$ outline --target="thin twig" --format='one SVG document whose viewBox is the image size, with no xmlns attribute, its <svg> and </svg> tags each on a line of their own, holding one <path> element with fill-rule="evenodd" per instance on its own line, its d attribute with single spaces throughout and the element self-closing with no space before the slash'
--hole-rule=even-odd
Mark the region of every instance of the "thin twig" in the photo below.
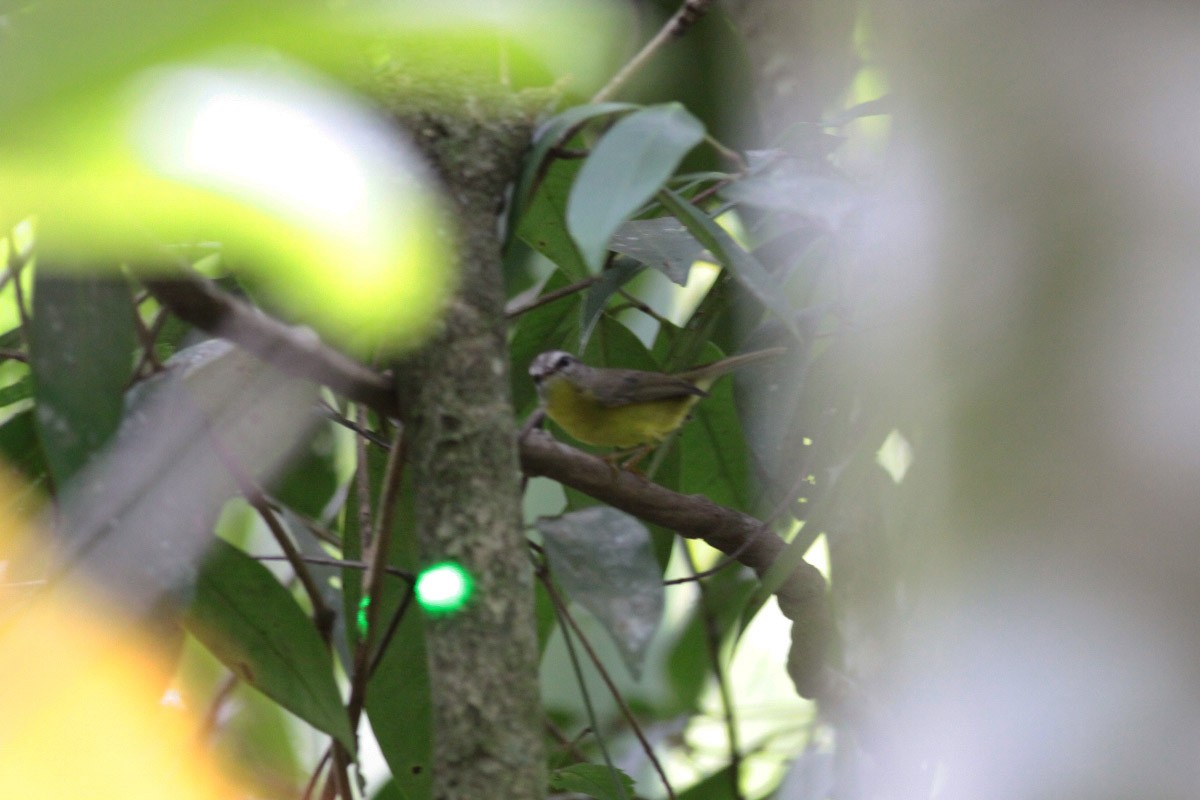
<svg viewBox="0 0 1200 800">
<path fill-rule="evenodd" d="M 578 762 L 584 762 L 588 760 L 577 744 L 592 731 L 590 727 L 585 727 L 573 738 L 568 737 L 549 717 L 544 717 L 544 724 L 547 731 L 562 747 L 564 751 Z"/>
<path fill-rule="evenodd" d="M 361 561 L 321 557 L 317 556 L 300 555 L 300 559 L 306 563 L 323 566 L 364 570 L 368 569 L 368 563 Z M 388 564 L 384 569 L 388 574 L 402 579 L 411 584 L 415 579 L 415 575 L 410 572 Z M 287 556 L 271 554 L 251 555 L 254 559 L 262 561 L 277 561 L 288 560 Z"/>
<path fill-rule="evenodd" d="M 355 475 L 358 505 L 356 512 L 358 517 L 359 541 L 360 554 L 366 552 L 369 547 L 371 531 L 371 494 L 369 462 L 365 440 L 361 437 L 356 440 L 356 471 Z M 359 403 L 356 407 L 356 424 L 362 429 L 367 429 L 367 409 Z"/>
<path fill-rule="evenodd" d="M 664 586 L 675 585 L 680 585 L 695 582 L 699 582 L 706 578 L 716 574 L 734 564 L 739 563 L 736 554 L 724 557 L 714 566 L 704 571 L 695 573 L 688 577 L 666 580 L 662 581 Z M 743 549 L 749 545 L 750 539 L 743 545 Z"/>
<path fill-rule="evenodd" d="M 380 665 L 395 634 L 415 597 L 415 578 L 409 574 L 408 585 L 400 603 L 389 622 L 388 626 L 375 651 L 368 669 L 368 680 L 374 675 Z M 389 571 L 394 568 L 388 567 Z"/>
<path fill-rule="evenodd" d="M 527 304 L 506 308 L 505 315 L 507 320 L 511 320 L 527 312 L 588 288 L 599 280 L 601 276 L 595 275 L 581 280 L 577 282 L 539 296 Z"/>
<path fill-rule="evenodd" d="M 349 767 L 352 762 L 350 755 L 342 744 L 335 740 L 332 751 L 333 767 L 330 772 L 325 789 L 326 797 L 340 797 L 344 800 L 354 800 L 349 774 Z"/>
<path fill-rule="evenodd" d="M 29 359 L 27 354 L 21 351 L 13 350 L 0 350 L 0 360 L 12 360 L 24 363 L 28 363 Z"/>
<path fill-rule="evenodd" d="M 332 531 L 325 527 L 319 522 L 304 515 L 297 514 L 293 511 L 295 515 L 315 538 L 331 546 L 340 548 L 343 544 L 341 537 Z"/>
<path fill-rule="evenodd" d="M 332 753 L 332 747 L 328 747 L 325 751 L 314 767 L 309 779 L 302 794 L 302 800 L 312 800 L 313 794 L 322 772 L 325 766 L 330 760 Z"/>
<path fill-rule="evenodd" d="M 721 665 L 719 634 L 715 618 L 711 608 L 708 586 L 702 583 L 697 583 L 700 594 L 699 609 L 704 626 L 706 648 L 712 670 L 717 683 L 722 705 L 724 720 L 729 747 L 729 761 L 733 800 L 742 800 L 743 796 L 740 788 L 742 759 L 732 694 L 726 674 Z M 696 565 L 689 548 L 684 547 L 683 552 L 690 571 L 697 577 Z"/>
<path fill-rule="evenodd" d="M 368 428 L 346 417 L 326 402 L 322 401 L 319 405 L 321 411 L 324 416 L 335 423 L 344 427 L 371 443 L 386 450 L 390 448 L 390 444 L 387 440 Z"/>
<path fill-rule="evenodd" d="M 699 19 L 704 15 L 711 4 L 711 0 L 686 0 L 676 12 L 644 47 L 631 59 L 617 73 L 591 100 L 593 104 L 603 102 L 611 98 L 636 74 L 648 63 L 667 42 L 682 35 Z"/>
<path fill-rule="evenodd" d="M 24 342 L 28 346 L 31 327 L 21 277 L 21 273 L 28 262 L 28 258 L 22 256 L 17 253 L 10 240 L 9 273 L 12 277 L 14 286 L 15 301 L 17 306 L 18 316 Z"/>
<path fill-rule="evenodd" d="M 208 741 L 215 731 L 220 713 L 229 697 L 240 682 L 239 676 L 231 670 L 222 684 L 214 694 L 201 724 L 197 740 L 202 743 Z"/>
<path fill-rule="evenodd" d="M 313 608 L 314 621 L 323 641 L 329 645 L 334 614 L 324 601 L 319 586 L 303 562 L 298 551 L 279 521 L 261 489 L 217 434 L 209 428 L 209 439 L 218 458 L 235 482 L 246 501 L 260 516 L 276 540 L 309 598 Z"/>
<path fill-rule="evenodd" d="M 247 501 L 263 520 L 283 552 L 294 573 L 304 588 L 312 606 L 315 625 L 324 643 L 330 645 L 335 613 L 325 602 L 319 585 L 308 568 L 304 559 L 280 522 L 278 516 L 268 503 L 258 487 L 252 484 L 248 487 L 242 486 L 242 492 Z M 239 484 L 243 480 L 239 477 Z"/>
<path fill-rule="evenodd" d="M 629 800 L 628 793 L 622 782 L 617 778 L 613 761 L 604 738 L 600 733 L 598 721 L 575 648 L 571 634 L 564 622 L 570 618 L 566 616 L 565 605 L 559 602 L 554 602 L 554 611 L 559 624 L 562 629 L 563 641 L 576 677 L 581 698 L 592 726 L 596 731 L 596 741 L 605 762 L 609 768 L 613 784 L 623 800 Z M 536 571 L 546 581 L 544 565 Z"/>
<path fill-rule="evenodd" d="M 366 626 L 356 648 L 350 696 L 347 706 L 352 722 L 356 725 L 363 706 L 371 668 L 373 645 L 378 638 L 376 632 L 381 583 L 389 557 L 392 529 L 403 471 L 405 452 L 404 428 L 397 429 L 387 461 L 370 543 L 364 553 L 364 560 L 369 564 L 363 579 L 363 596 L 366 600 L 365 615 Z"/>
<path fill-rule="evenodd" d="M 576 160 L 585 158 L 590 154 L 590 150 L 578 148 L 568 148 L 560 146 L 553 146 L 548 152 L 548 156 L 558 159 L 567 160 Z"/>
<path fill-rule="evenodd" d="M 560 615 L 568 624 L 584 648 L 597 671 L 635 735 L 664 786 L 669 800 L 675 800 L 675 794 L 653 749 L 624 699 L 582 630 L 572 616 L 565 602 L 550 579 L 547 567 L 543 566 L 536 571 L 539 578 Z"/>
<path fill-rule="evenodd" d="M 744 157 L 737 151 L 725 145 L 710 134 L 706 134 L 705 139 L 706 143 L 715 150 L 719 155 L 735 164 L 739 177 L 747 172 L 749 167 Z"/>
<path fill-rule="evenodd" d="M 159 360 L 155 348 L 155 343 L 169 317 L 169 310 L 160 307 L 149 327 L 145 326 L 141 319 L 139 312 L 135 309 L 135 320 L 137 320 L 139 336 L 143 336 L 143 349 L 142 354 L 133 372 L 134 376 L 140 376 L 147 367 L 151 367 L 151 373 L 163 370 L 163 365 Z"/>
<path fill-rule="evenodd" d="M 618 294 L 625 299 L 627 308 L 632 308 L 648 316 L 657 322 L 666 326 L 670 326 L 670 321 L 661 315 L 648 305 L 623 289 L 619 289 Z"/>
<path fill-rule="evenodd" d="M 722 189 L 737 181 L 736 176 L 715 181 L 709 186 L 694 195 L 689 201 L 694 205 L 698 205 L 716 194 Z"/>
</svg>

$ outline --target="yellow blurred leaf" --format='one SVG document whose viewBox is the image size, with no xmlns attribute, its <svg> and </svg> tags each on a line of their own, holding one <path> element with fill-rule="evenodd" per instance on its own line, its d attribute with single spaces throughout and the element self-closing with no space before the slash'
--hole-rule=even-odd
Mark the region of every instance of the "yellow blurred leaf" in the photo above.
<svg viewBox="0 0 1200 800">
<path fill-rule="evenodd" d="M 20 562 L 12 560 L 27 538 L 22 521 L 12 512 L 16 490 L 11 480 L 0 480 L 0 553 L 5 559 L 0 565 L 0 689 L 0 798 L 87 798 L 95 800 L 161 800 L 206 800 L 239 796 L 209 757 L 196 747 L 197 726 L 183 710 L 160 702 L 170 671 L 149 643 L 123 621 L 120 611 L 77 586 L 56 585 L 53 590 L 32 595 L 29 585 L 12 585 L 32 554 L 28 549 Z"/>
</svg>

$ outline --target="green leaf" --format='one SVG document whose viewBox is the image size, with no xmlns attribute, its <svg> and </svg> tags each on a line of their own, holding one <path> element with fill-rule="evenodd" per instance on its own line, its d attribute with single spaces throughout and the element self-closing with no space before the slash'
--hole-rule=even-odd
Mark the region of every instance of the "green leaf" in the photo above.
<svg viewBox="0 0 1200 800">
<path fill-rule="evenodd" d="M 539 655 L 544 654 L 551 635 L 557 626 L 558 620 L 553 601 L 542 582 L 538 580 L 535 584 L 535 616 L 538 638 L 538 649 Z"/>
<path fill-rule="evenodd" d="M 642 271 L 642 267 L 637 262 L 623 258 L 602 272 L 600 279 L 585 291 L 583 304 L 579 350 L 585 349 L 590 335 L 605 309 L 609 298 Z"/>
<path fill-rule="evenodd" d="M 766 308 L 773 312 L 779 320 L 798 339 L 803 338 L 794 318 L 794 312 L 778 281 L 756 258 L 745 250 L 706 214 L 670 190 L 664 188 L 658 194 L 658 199 L 735 278 L 753 296 Z"/>
<path fill-rule="evenodd" d="M 567 228 L 566 209 L 572 182 L 582 167 L 578 161 L 558 161 L 550 167 L 541 183 L 538 191 L 518 224 L 517 233 L 524 241 L 555 264 L 574 282 L 588 277 L 589 269 Z"/>
<path fill-rule="evenodd" d="M 713 668 L 706 639 L 711 635 L 717 639 L 718 648 L 736 632 L 748 600 L 758 585 L 757 578 L 746 569 L 733 565 L 704 580 L 704 607 L 697 605 L 692 608 L 690 617 L 672 646 L 667 659 L 666 674 L 674 691 L 677 705 L 673 712 L 681 714 L 699 712 L 698 704 Z"/>
<path fill-rule="evenodd" d="M 581 293 L 576 292 L 526 312 L 516 320 L 510 347 L 513 406 L 518 413 L 525 413 L 534 405 L 536 390 L 528 374 L 528 367 L 537 354 L 547 350 L 563 347 L 576 338 L 580 319 Z M 563 272 L 556 271 L 547 281 L 543 289 L 543 294 L 556 291 L 569 285 Z"/>
<path fill-rule="evenodd" d="M 401 790 L 394 780 L 390 780 L 379 788 L 373 796 L 371 800 L 409 800 L 409 796 Z"/>
<path fill-rule="evenodd" d="M 28 372 L 19 377 L 16 381 L 0 389 L 0 408 L 25 400 L 32 396 L 34 390 L 32 376 Z"/>
<path fill-rule="evenodd" d="M 541 518 L 535 524 L 544 537 L 544 547 L 555 577 L 570 597 L 596 616 L 615 641 L 630 672 L 638 678 L 648 648 L 661 622 L 664 604 L 664 594 L 659 563 L 648 531 L 640 522 L 631 516 L 608 506 L 595 506 L 552 518 Z"/>
<path fill-rule="evenodd" d="M 6 464 L 18 470 L 23 478 L 30 484 L 42 483 L 48 474 L 48 468 L 37 433 L 33 408 L 19 412 L 0 425 L 0 456 Z"/>
<path fill-rule="evenodd" d="M 677 795 L 678 800 L 733 800 L 742 794 L 734 792 L 732 768 L 727 766 L 704 779 Z"/>
<path fill-rule="evenodd" d="M 610 244 L 612 250 L 634 259 L 665 274 L 670 280 L 683 287 L 687 284 L 692 264 L 704 254 L 704 247 L 675 217 L 661 217 L 652 219 L 627 221 L 617 229 Z"/>
<path fill-rule="evenodd" d="M 519 214 L 524 212 L 547 157 L 554 147 L 565 145 L 564 136 L 574 129 L 591 120 L 632 110 L 638 107 L 630 103 L 609 102 L 576 106 L 566 110 L 546 121 L 537 132 L 533 146 L 525 159 L 523 169 L 513 194 L 513 208 Z"/>
<path fill-rule="evenodd" d="M 557 791 L 580 793 L 598 800 L 628 800 L 634 796 L 632 779 L 621 770 L 600 765 L 581 763 L 554 770 L 550 777 L 550 787 Z"/>
<path fill-rule="evenodd" d="M 42 266 L 35 275 L 30 353 L 30 362 L 35 388 L 37 429 L 56 485 L 62 487 L 116 433 L 123 409 L 123 393 L 130 380 L 133 366 L 134 322 L 129 286 L 121 279 L 57 274 Z"/>
<path fill-rule="evenodd" d="M 660 370 L 661 366 L 638 337 L 622 322 L 609 315 L 602 315 L 583 353 L 585 363 L 596 366 L 613 367 L 624 367 L 648 370 Z"/>
<path fill-rule="evenodd" d="M 677 102 L 643 109 L 622 119 L 600 140 L 580 170 L 571 191 L 567 211 L 567 225 L 584 260 L 592 272 L 599 269 L 613 235 L 621 224 L 657 192 L 671 175 L 685 155 L 704 138 L 704 126 Z"/>
<path fill-rule="evenodd" d="M 409 800 L 427 800 L 432 797 L 433 729 L 432 699 L 425 644 L 425 621 L 415 602 L 409 602 L 403 618 L 377 669 L 368 684 L 365 711 L 398 790 Z M 401 487 L 390 564 L 415 573 L 419 560 L 416 538 L 402 530 L 413 518 L 413 506 L 416 489 L 411 479 L 406 479 Z M 392 620 L 409 590 L 408 584 L 398 577 L 385 576 L 376 617 L 379 625 L 387 625 Z"/>
<path fill-rule="evenodd" d="M 723 376 L 709 390 L 709 396 L 701 400 L 693 409 L 691 417 L 680 430 L 680 447 L 682 454 L 682 470 L 680 491 L 686 494 L 701 494 L 719 504 L 747 511 L 749 503 L 748 486 L 747 447 L 734 399 L 733 385 L 735 376 Z M 723 357 L 715 346 L 707 344 L 702 361 L 706 362 L 718 360 Z"/>
<path fill-rule="evenodd" d="M 0 349 L 9 350 L 17 350 L 21 348 L 24 342 L 24 337 L 23 330 L 19 327 L 8 330 L 0 336 Z"/>
<path fill-rule="evenodd" d="M 273 493 L 276 499 L 296 512 L 309 518 L 318 519 L 329 503 L 337 486 L 337 477 L 334 462 L 334 439 L 331 428 L 332 423 L 327 423 L 318 427 L 307 447 L 290 462 L 289 468 Z"/>
<path fill-rule="evenodd" d="M 365 708 L 384 757 L 403 796 L 415 800 L 427 800 L 432 797 L 433 729 L 432 697 L 428 672 L 422 615 L 414 602 L 410 606 L 378 669 L 369 683 Z M 385 611 L 380 618 L 388 621 L 394 611 L 399 593 L 393 595 L 389 589 L 381 606 Z"/>
<path fill-rule="evenodd" d="M 291 595 L 262 564 L 222 540 L 216 540 L 201 565 L 192 603 L 184 615 L 185 627 L 239 677 L 321 731 L 329 734 L 354 753 L 357 744 L 334 678 L 332 659 L 312 624 Z"/>
</svg>

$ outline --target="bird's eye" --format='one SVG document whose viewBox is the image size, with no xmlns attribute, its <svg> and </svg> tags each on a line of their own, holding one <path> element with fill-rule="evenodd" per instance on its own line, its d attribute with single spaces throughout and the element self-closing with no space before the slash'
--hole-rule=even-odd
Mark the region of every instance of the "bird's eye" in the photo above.
<svg viewBox="0 0 1200 800">
<path fill-rule="evenodd" d="M 560 356 L 555 363 L 555 370 L 561 370 L 567 368 L 574 360 L 572 356 L 565 354 Z"/>
</svg>

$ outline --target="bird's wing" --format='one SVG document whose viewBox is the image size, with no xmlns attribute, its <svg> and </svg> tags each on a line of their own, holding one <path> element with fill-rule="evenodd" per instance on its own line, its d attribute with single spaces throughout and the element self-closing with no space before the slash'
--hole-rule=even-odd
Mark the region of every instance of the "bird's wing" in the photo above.
<svg viewBox="0 0 1200 800">
<path fill-rule="evenodd" d="M 675 376 L 637 370 L 619 370 L 613 369 L 603 389 L 593 392 L 596 401 L 606 407 L 618 407 L 636 403 L 692 396 L 703 397 L 707 394 L 688 380 Z"/>
</svg>

